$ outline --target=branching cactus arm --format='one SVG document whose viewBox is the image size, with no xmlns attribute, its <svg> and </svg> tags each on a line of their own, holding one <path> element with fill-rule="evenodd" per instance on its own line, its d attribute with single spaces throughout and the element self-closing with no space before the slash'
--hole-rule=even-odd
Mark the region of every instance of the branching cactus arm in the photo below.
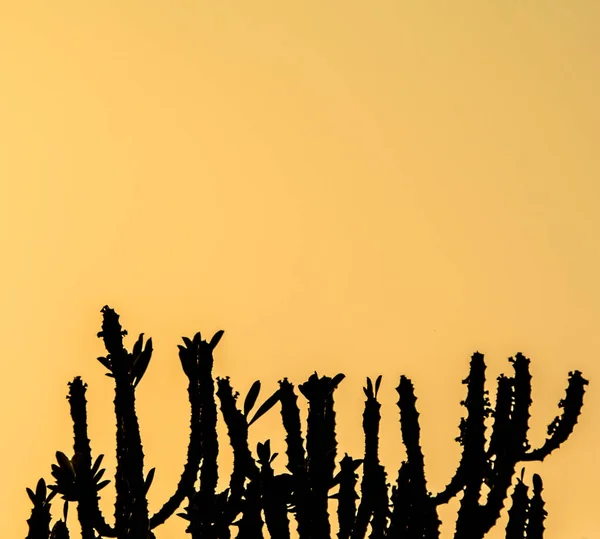
<svg viewBox="0 0 600 539">
<path fill-rule="evenodd" d="M 279 399 L 281 403 L 281 416 L 283 425 L 286 432 L 286 443 L 287 469 L 292 475 L 292 501 L 297 525 L 297 529 L 300 539 L 311 539 L 310 515 L 308 511 L 309 487 L 307 473 L 307 460 L 305 451 L 300 418 L 300 412 L 297 402 L 297 396 L 294 391 L 294 386 L 286 379 L 279 381 Z"/>
<path fill-rule="evenodd" d="M 460 463 L 453 477 L 445 489 L 434 497 L 436 505 L 444 504 L 459 493 L 466 486 L 467 482 L 471 485 L 469 499 L 479 499 L 474 489 L 477 489 L 474 473 L 478 477 L 484 477 L 486 461 L 484 449 L 485 441 L 485 418 L 489 413 L 487 394 L 485 390 L 485 369 L 484 356 L 476 352 L 471 358 L 469 375 L 463 382 L 467 387 L 467 399 L 460 404 L 467 408 L 467 417 L 462 419 L 460 423 L 460 434 L 456 441 L 460 443 L 463 448 Z"/>
<path fill-rule="evenodd" d="M 524 452 L 528 447 L 527 437 L 529 426 L 531 399 L 531 376 L 529 370 L 529 359 L 519 353 L 513 358 L 509 358 L 514 370 L 514 376 L 510 378 L 500 377 L 498 383 L 496 410 L 493 414 L 495 419 L 490 443 L 486 457 L 487 461 L 486 482 L 490 489 L 486 502 L 480 509 L 481 530 L 483 534 L 487 533 L 493 526 L 499 518 L 510 487 L 517 463 Z"/>
<path fill-rule="evenodd" d="M 483 508 L 484 523 L 483 528 L 486 532 L 498 521 L 517 463 L 532 460 L 542 460 L 568 438 L 572 432 L 582 408 L 585 385 L 589 382 L 582 378 L 580 372 L 571 373 L 566 398 L 558 404 L 565 409 L 562 417 L 556 418 L 549 428 L 549 437 L 542 448 L 528 452 L 530 448 L 527 438 L 529 428 L 528 423 L 530 416 L 529 410 L 531 405 L 531 376 L 529 372 L 529 360 L 520 353 L 510 360 L 515 372 L 514 377 L 509 379 L 512 389 L 512 409 L 509 422 L 502 420 L 496 439 L 493 434 L 488 457 L 496 455 L 489 483 L 490 489 L 487 502 Z M 507 405 L 503 402 L 498 402 L 496 408 L 501 410 L 500 417 L 504 416 L 503 410 Z M 537 476 L 535 483 L 541 493 L 541 479 Z"/>
<path fill-rule="evenodd" d="M 379 429 L 381 417 L 380 410 L 381 406 L 377 399 L 378 393 L 382 378 L 381 374 L 377 379 L 375 383 L 374 390 L 371 380 L 367 378 L 367 392 L 366 390 L 367 401 L 372 401 L 371 409 L 366 417 L 367 421 L 373 427 L 369 427 L 370 435 L 373 439 L 373 469 L 372 492 L 374 504 L 372 521 L 371 525 L 372 529 L 369 539 L 382 539 L 385 535 L 388 525 L 388 521 L 390 516 L 389 505 L 389 499 L 387 479 L 387 475 L 384 468 L 379 461 L 379 456 L 378 452 L 379 444 Z"/>
<path fill-rule="evenodd" d="M 186 337 L 182 338 L 184 345 L 178 345 L 180 361 L 185 374 L 188 379 L 188 396 L 191 408 L 190 431 L 190 437 L 187 452 L 186 463 L 175 492 L 159 511 L 151 517 L 150 524 L 152 529 L 165 522 L 177 509 L 186 497 L 191 495 L 198 476 L 202 454 L 201 396 L 200 395 L 201 387 L 200 378 L 203 365 L 212 363 L 212 354 L 223 332 L 217 332 L 209 343 L 202 343 L 199 332 L 193 340 Z"/>
<path fill-rule="evenodd" d="M 521 454 L 529 449 L 529 444 L 527 440 L 527 435 L 529 430 L 530 408 L 532 403 L 531 394 L 531 375 L 529 369 L 530 360 L 520 353 L 517 353 L 515 358 L 509 358 L 514 370 L 513 387 L 513 404 L 511 416 L 511 428 L 512 434 L 510 438 L 513 445 L 510 452 L 514 452 L 516 457 L 520 458 Z"/>
<path fill-rule="evenodd" d="M 516 466 L 515 448 L 520 446 L 512 441 L 513 424 L 511 420 L 513 403 L 514 387 L 514 378 L 501 375 L 497 380 L 496 406 L 492 414 L 494 419 L 490 441 L 487 453 L 487 461 L 485 482 L 489 488 L 486 504 L 483 510 L 482 520 L 485 524 L 483 528 L 489 528 L 496 522 L 504 505 Z"/>
<path fill-rule="evenodd" d="M 335 434 L 335 415 L 333 409 L 333 393 L 344 377 L 343 373 L 336 375 L 333 379 L 327 376 L 319 377 L 316 372 L 305 383 L 300 385 L 299 389 L 309 402 L 307 441 L 307 451 L 308 455 L 307 464 L 308 482 L 310 490 L 309 501 L 312 534 L 316 537 L 330 537 L 330 527 L 328 509 L 329 490 L 332 486 L 335 469 L 335 460 L 337 444 Z"/>
<path fill-rule="evenodd" d="M 384 510 L 387 508 L 378 508 L 376 501 L 376 494 L 378 490 L 378 478 L 379 457 L 378 453 L 379 441 L 379 429 L 381 417 L 380 410 L 381 406 L 377 398 L 371 379 L 367 377 L 367 386 L 362 388 L 366 398 L 362 424 L 365 440 L 365 449 L 362 481 L 361 482 L 361 498 L 357 513 L 355 522 L 352 528 L 352 539 L 364 539 L 369 523 L 374 513 L 380 509 Z M 381 378 L 379 378 L 376 385 L 379 385 Z"/>
<path fill-rule="evenodd" d="M 117 498 L 115 506 L 115 527 L 118 539 L 126 539 L 129 533 L 136 537 L 147 537 L 149 530 L 148 507 L 143 470 L 144 456 L 141 441 L 139 426 L 135 408 L 135 388 L 145 372 L 152 354 L 152 344 L 150 338 L 143 349 L 143 334 L 138 338 L 133 353 L 128 353 L 123 344 L 123 337 L 128 332 L 122 329 L 119 320 L 119 315 L 106 305 L 102 310 L 103 318 L 102 331 L 97 334 L 103 341 L 108 354 L 105 358 L 98 358 L 109 370 L 108 376 L 115 378 L 115 396 L 114 403 L 117 422 L 117 470 L 115 480 L 115 486 L 117 490 Z"/>
<path fill-rule="evenodd" d="M 562 414 L 556 417 L 548 427 L 548 437 L 542 447 L 530 451 L 522 456 L 521 461 L 529 461 L 542 460 L 569 438 L 577 422 L 583 405 L 583 398 L 585 391 L 585 386 L 589 384 L 588 380 L 582 377 L 581 372 L 577 370 L 569 373 L 568 385 L 565 398 L 559 402 L 559 408 L 562 408 Z"/>
<path fill-rule="evenodd" d="M 69 385 L 68 399 L 73 423 L 75 464 L 74 469 L 77 492 L 75 496 L 78 503 L 78 515 L 82 530 L 82 539 L 95 539 L 94 528 L 104 537 L 116 537 L 116 530 L 107 524 L 99 508 L 99 497 L 98 492 L 108 484 L 108 480 L 101 481 L 104 471 L 100 466 L 104 455 L 99 456 L 93 464 L 91 446 L 88 436 L 87 423 L 87 401 L 85 396 L 87 388 L 80 377 L 76 377 Z M 64 494 L 61 490 L 57 479 L 57 491 Z"/>
<path fill-rule="evenodd" d="M 200 489 L 211 497 L 215 497 L 218 479 L 218 466 L 217 462 L 218 452 L 217 427 L 217 412 L 214 383 L 212 372 L 214 362 L 212 352 L 224 332 L 220 331 L 216 333 L 209 344 L 201 340 L 200 332 L 195 335 L 194 340 L 199 350 L 199 363 L 198 367 L 199 373 L 199 385 L 201 404 L 201 413 L 202 463 L 200 471 Z"/>
<path fill-rule="evenodd" d="M 402 475 L 402 468 L 399 473 L 398 489 L 408 487 L 410 495 L 410 514 L 408 519 L 409 533 L 417 537 L 423 537 L 427 539 L 437 539 L 439 535 L 439 528 L 440 522 L 438 518 L 434 501 L 427 490 L 424 468 L 424 459 L 420 443 L 420 437 L 419 414 L 416 408 L 416 398 L 412 382 L 406 376 L 401 376 L 399 385 L 397 389 L 399 396 L 398 406 L 400 411 L 402 440 L 406 448 L 407 456 L 407 463 L 402 465 L 406 471 Z M 409 483 L 400 484 L 400 478 Z"/>
<path fill-rule="evenodd" d="M 214 383 L 212 375 L 213 359 L 212 352 L 214 345 L 210 345 L 219 341 L 222 331 L 215 335 L 210 343 L 202 342 L 200 332 L 194 336 L 194 343 L 198 350 L 199 393 L 201 410 L 200 417 L 202 463 L 200 469 L 200 482 L 199 499 L 202 500 L 203 510 L 196 513 L 196 518 L 203 521 L 199 528 L 205 529 L 209 528 L 216 516 L 213 512 L 216 505 L 216 492 L 218 477 L 218 468 L 217 459 L 218 453 L 217 428 L 217 414 L 214 391 Z"/>
</svg>

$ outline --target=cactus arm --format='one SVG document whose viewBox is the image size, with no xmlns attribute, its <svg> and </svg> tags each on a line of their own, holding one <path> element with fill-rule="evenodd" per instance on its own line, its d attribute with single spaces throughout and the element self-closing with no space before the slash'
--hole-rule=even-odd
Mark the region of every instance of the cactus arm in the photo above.
<svg viewBox="0 0 600 539">
<path fill-rule="evenodd" d="M 352 529 L 352 539 L 361 539 L 365 537 L 368 525 L 376 509 L 375 498 L 377 487 L 377 469 L 379 465 L 378 448 L 379 440 L 380 410 L 381 406 L 375 396 L 371 380 L 367 377 L 367 386 L 363 388 L 366 398 L 362 424 L 365 440 L 365 449 L 362 481 L 361 482 L 361 500 L 359 505 L 355 523 Z"/>
<path fill-rule="evenodd" d="M 179 507 L 185 498 L 192 494 L 194 486 L 198 473 L 202 456 L 200 415 L 201 411 L 200 390 L 198 370 L 198 349 L 188 338 L 184 339 L 186 346 L 178 345 L 180 359 L 185 373 L 189 380 L 188 389 L 188 396 L 191 408 L 190 433 L 186 462 L 175 492 L 156 514 L 151 517 L 150 522 L 151 529 L 163 524 Z"/>
<path fill-rule="evenodd" d="M 511 416 L 512 436 L 512 442 L 514 445 L 514 451 L 520 455 L 529 449 L 529 445 L 527 439 L 527 434 L 529 429 L 530 409 L 532 403 L 531 394 L 531 375 L 529 371 L 529 366 L 530 360 L 518 352 L 514 358 L 509 358 L 515 372 L 513 380 L 514 394 L 514 402 Z"/>
<path fill-rule="evenodd" d="M 335 427 L 334 392 L 346 375 L 340 373 L 327 381 L 327 391 L 324 397 L 324 404 L 323 431 L 325 438 L 323 442 L 326 448 L 323 465 L 324 471 L 324 481 L 327 481 L 326 486 L 327 494 L 332 485 L 336 466 L 337 446 Z"/>
<path fill-rule="evenodd" d="M 548 437 L 543 445 L 539 448 L 530 451 L 526 453 L 521 457 L 520 461 L 542 461 L 551 453 L 567 440 L 573 431 L 580 415 L 583 404 L 583 398 L 585 391 L 585 386 L 589 384 L 588 380 L 582 377 L 581 372 L 577 370 L 569 373 L 568 385 L 565 398 L 559 402 L 559 406 L 562 410 L 562 414 L 556 417 L 548 427 Z"/>
<path fill-rule="evenodd" d="M 333 482 L 333 476 L 335 469 L 335 455 L 337 443 L 335 437 L 335 415 L 333 411 L 333 393 L 339 383 L 345 375 L 338 374 L 333 379 L 327 376 L 319 377 L 316 372 L 307 381 L 298 387 L 309 402 L 307 442 L 308 483 L 310 490 L 309 502 L 312 533 L 319 537 L 330 537 L 330 527 L 328 509 L 328 494 Z"/>
<path fill-rule="evenodd" d="M 300 539 L 309 539 L 311 534 L 310 527 L 310 518 L 308 507 L 309 488 L 307 474 L 307 462 L 301 425 L 299 408 L 297 402 L 297 396 L 294 391 L 294 386 L 285 378 L 279 382 L 279 394 L 281 405 L 281 416 L 283 425 L 286 432 L 286 445 L 287 467 L 293 478 L 292 500 L 297 524 L 297 529 Z"/>
<path fill-rule="evenodd" d="M 412 382 L 406 376 L 401 376 L 399 385 L 397 389 L 399 396 L 398 406 L 400 410 L 402 439 L 407 453 L 407 472 L 411 497 L 411 516 L 410 521 L 411 533 L 430 539 L 437 538 L 439 534 L 439 528 L 440 522 L 436 511 L 436 507 L 433 499 L 427 490 L 424 468 L 424 459 L 420 443 L 420 437 L 419 414 L 416 408 L 416 399 Z"/>
<path fill-rule="evenodd" d="M 281 415 L 283 424 L 286 431 L 286 454 L 288 461 L 287 467 L 290 472 L 294 474 L 297 470 L 304 470 L 306 466 L 306 459 L 304 447 L 304 442 L 301 430 L 300 412 L 297 403 L 297 397 L 294 391 L 293 385 L 286 378 L 279 382 L 280 389 Z"/>
<path fill-rule="evenodd" d="M 532 403 L 531 396 L 531 376 L 529 370 L 529 359 L 519 353 L 513 358 L 509 358 L 515 373 L 513 378 L 500 377 L 498 381 L 498 388 L 494 426 L 487 455 L 488 461 L 487 483 L 490 488 L 486 502 L 481 509 L 481 530 L 486 534 L 496 522 L 499 517 L 512 481 L 516 466 L 523 452 L 528 449 L 527 434 L 529 429 L 530 407 Z M 489 473 L 492 466 L 490 458 L 495 455 L 493 466 L 493 479 Z"/>
<path fill-rule="evenodd" d="M 98 489 L 94 476 L 98 470 L 92 470 L 92 460 L 91 447 L 87 429 L 87 405 L 86 394 L 87 386 L 82 381 L 80 377 L 76 377 L 69 385 L 69 393 L 68 398 L 74 433 L 74 453 L 78 459 L 77 465 L 78 499 L 78 515 L 82 530 L 82 538 L 95 538 L 93 527 L 97 530 L 99 534 L 105 537 L 116 537 L 116 530 L 108 525 L 99 507 Z"/>
<path fill-rule="evenodd" d="M 242 509 L 242 498 L 245 492 L 244 482 L 246 478 L 253 478 L 257 477 L 259 470 L 251 454 L 248 443 L 248 426 L 247 421 L 243 414 L 237 407 L 236 402 L 238 394 L 234 394 L 228 377 L 224 378 L 217 378 L 217 395 L 219 399 L 221 412 L 228 430 L 228 434 L 233 451 L 233 469 L 230 478 L 230 493 L 227 508 L 227 515 L 231 523 Z"/>
<path fill-rule="evenodd" d="M 462 381 L 467 387 L 467 399 L 460 404 L 467 408 L 467 418 L 460 419 L 460 435 L 455 440 L 462 445 L 463 449 L 459 465 L 453 477 L 443 491 L 434 496 L 435 505 L 445 504 L 465 488 L 470 476 L 471 491 L 476 487 L 472 472 L 474 466 L 477 470 L 476 475 L 480 476 L 485 467 L 485 453 L 483 449 L 485 442 L 485 418 L 489 412 L 485 388 L 485 369 L 484 356 L 476 352 L 471 359 L 469 376 Z M 473 492 L 473 499 L 478 498 Z"/>
<path fill-rule="evenodd" d="M 115 408 L 118 419 L 118 428 L 121 432 L 118 440 L 123 446 L 118 453 L 120 457 L 117 466 L 122 468 L 122 487 L 126 485 L 127 489 L 124 495 L 127 499 L 124 503 L 125 510 L 125 520 L 120 522 L 123 527 L 116 524 L 117 537 L 125 539 L 127 535 L 125 530 L 129 529 L 134 536 L 145 537 L 149 529 L 149 522 L 148 507 L 143 470 L 143 461 L 144 457 L 135 407 L 135 397 L 133 385 L 129 379 L 121 378 L 117 373 L 115 377 L 116 385 Z"/>
<path fill-rule="evenodd" d="M 485 419 L 489 413 L 489 404 L 485 389 L 485 364 L 483 354 L 476 353 L 472 356 L 469 376 L 462 382 L 468 385 L 467 399 L 463 404 L 467 409 L 467 418 L 464 424 L 459 441 L 464 446 L 464 456 L 468 464 L 468 469 L 465 474 L 464 492 L 457 518 L 456 536 L 467 539 L 482 537 L 482 513 L 479 501 L 482 486 L 486 477 L 488 468 L 485 449 Z"/>
<path fill-rule="evenodd" d="M 118 314 L 106 305 L 102 310 L 103 318 L 102 331 L 97 334 L 103 339 L 108 354 L 105 359 L 115 380 L 115 395 L 114 404 L 117 423 L 117 470 L 115 480 L 117 495 L 115 507 L 115 527 L 118 539 L 125 539 L 128 533 L 145 538 L 149 529 L 148 506 L 144 482 L 143 467 L 144 457 L 138 421 L 135 408 L 135 392 L 134 383 L 141 378 L 141 373 L 132 372 L 134 357 L 123 347 L 123 336 L 128 333 L 121 328 Z"/>
<path fill-rule="evenodd" d="M 217 412 L 214 393 L 214 383 L 212 375 L 213 359 L 210 344 L 201 342 L 200 332 L 194 336 L 194 342 L 199 348 L 199 387 L 201 403 L 200 424 L 201 431 L 202 459 L 200 470 L 200 498 L 207 506 L 212 507 L 216 504 L 216 491 L 218 479 L 218 469 L 217 458 L 218 454 L 217 425 Z M 215 515 L 203 510 L 201 517 L 210 523 Z"/>
<path fill-rule="evenodd" d="M 386 481 L 387 477 L 384 466 L 380 464 L 378 455 L 379 433 L 379 429 L 381 417 L 380 410 L 381 406 L 377 400 L 377 393 L 381 382 L 382 376 L 380 375 L 377 379 L 374 392 L 371 388 L 371 393 L 373 400 L 377 406 L 373 408 L 373 417 L 370 421 L 374 426 L 374 440 L 373 444 L 375 448 L 373 460 L 375 464 L 373 476 L 373 496 L 374 504 L 372 522 L 372 532 L 369 539 L 383 539 L 385 536 L 390 515 L 389 506 L 389 496 L 388 492 L 389 486 Z"/>
<path fill-rule="evenodd" d="M 487 474 L 485 481 L 490 489 L 481 516 L 483 530 L 489 530 L 498 519 L 511 484 L 516 464 L 516 449 L 521 444 L 515 443 L 516 438 L 513 434 L 514 426 L 511 415 L 511 410 L 513 403 L 513 391 L 514 379 L 501 375 L 498 380 L 495 409 L 493 413 L 494 421 L 487 456 Z M 491 457 L 495 457 L 492 463 Z"/>
</svg>

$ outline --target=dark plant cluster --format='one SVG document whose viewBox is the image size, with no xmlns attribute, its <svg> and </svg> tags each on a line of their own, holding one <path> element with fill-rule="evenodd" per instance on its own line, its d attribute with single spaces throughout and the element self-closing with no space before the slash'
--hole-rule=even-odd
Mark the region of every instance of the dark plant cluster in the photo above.
<svg viewBox="0 0 600 539">
<path fill-rule="evenodd" d="M 254 382 L 241 406 L 228 378 L 213 378 L 213 352 L 224 332 L 219 331 L 207 342 L 198 334 L 179 345 L 179 359 L 189 383 L 190 433 L 187 458 L 175 492 L 153 516 L 149 513 L 147 497 L 154 475 L 154 468 L 144 475 L 144 456 L 135 404 L 135 391 L 152 357 L 152 341 L 141 334 L 130 352 L 124 347 L 119 315 L 107 306 L 102 309 L 103 321 L 100 334 L 108 354 L 98 359 L 115 383 L 116 450 L 117 460 L 115 479 L 116 496 L 114 524 L 108 524 L 99 507 L 99 493 L 110 481 L 103 480 L 102 455 L 93 458 L 87 430 L 86 386 L 78 376 L 69 385 L 68 397 L 74 432 L 73 457 L 57 452 L 50 486 L 41 478 L 35 490 L 26 489 L 33 505 L 27 539 L 68 539 L 67 519 L 69 504 L 75 504 L 82 538 L 154 539 L 153 530 L 175 514 L 182 504 L 188 504 L 177 515 L 188 521 L 187 532 L 194 539 L 246 539 L 261 539 L 267 534 L 274 539 L 289 539 L 294 527 L 300 539 L 329 539 L 333 534 L 329 500 L 337 500 L 337 539 L 439 539 L 438 507 L 457 497 L 460 501 L 454 539 L 482 539 L 495 524 L 508 498 L 517 466 L 528 461 L 541 461 L 570 437 L 581 411 L 586 382 L 579 371 L 570 372 L 565 398 L 559 402 L 561 413 L 548 426 L 548 435 L 541 447 L 532 448 L 528 441 L 531 395 L 529 360 L 520 353 L 510 359 L 514 374 L 498 376 L 494 407 L 485 388 L 485 363 L 482 353 L 472 355 L 466 386 L 465 413 L 457 440 L 463 449 L 457 470 L 441 493 L 431 493 L 427 486 L 414 388 L 410 379 L 401 375 L 398 389 L 401 434 L 406 454 L 392 486 L 378 455 L 381 408 L 378 398 L 381 376 L 374 382 L 367 378 L 363 419 L 365 450 L 361 460 L 346 455 L 338 461 L 333 394 L 345 376 L 312 376 L 297 388 L 308 403 L 306 436 L 301 425 L 297 391 L 287 379 L 280 380 L 278 389 L 252 414 L 260 393 L 260 381 Z M 534 473 L 531 496 L 522 471 L 513 488 L 506 539 L 542 539 L 545 516 L 541 477 Z M 250 426 L 275 406 L 279 409 L 286 436 L 287 473 L 275 474 L 272 465 L 278 453 L 272 453 L 269 440 L 259 444 L 253 454 L 247 438 Z M 233 468 L 227 488 L 218 493 L 218 455 L 217 420 L 219 407 L 233 452 Z M 62 518 L 51 525 L 51 500 L 59 494 L 64 501 Z M 492 430 L 487 437 L 486 419 Z M 361 480 L 357 472 L 362 465 Z"/>
</svg>

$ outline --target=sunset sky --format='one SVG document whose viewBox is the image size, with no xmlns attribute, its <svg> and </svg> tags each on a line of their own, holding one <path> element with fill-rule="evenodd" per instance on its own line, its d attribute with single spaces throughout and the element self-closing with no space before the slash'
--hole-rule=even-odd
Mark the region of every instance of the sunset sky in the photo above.
<svg viewBox="0 0 600 539">
<path fill-rule="evenodd" d="M 263 381 L 262 402 L 285 376 L 298 385 L 312 373 L 347 375 L 336 394 L 339 453 L 361 458 L 363 449 L 361 422 L 365 378 L 383 373 L 381 455 L 392 483 L 404 454 L 399 427 L 396 389 L 401 373 L 413 379 L 418 400 L 429 489 L 439 493 L 453 474 L 459 460 L 458 432 L 470 356 L 477 350 L 485 354 L 490 393 L 500 372 L 513 373 L 507 358 L 520 351 L 532 359 L 533 397 L 530 442 L 540 445 L 564 395 L 569 370 L 579 369 L 590 382 L 581 418 L 571 438 L 542 464 L 527 465 L 525 477 L 541 473 L 548 515 L 546 539 L 595 539 L 600 537 L 599 489 L 600 323 L 600 3 L 596 0 L 521 1 L 329 0 L 276 1 L 128 0 L 0 0 L 0 240 L 3 307 L 0 312 L 2 443 L 0 451 L 0 538 L 25 538 L 31 505 L 24 489 L 49 476 L 56 450 L 73 453 L 66 384 L 79 374 L 88 383 L 89 423 L 94 455 L 104 453 L 110 480 L 115 473 L 112 381 L 95 358 L 103 353 L 100 310 L 106 303 L 119 312 L 131 346 L 140 331 L 153 338 L 155 355 L 137 393 L 146 469 L 157 467 L 149 508 L 154 513 L 173 492 L 184 465 L 189 422 L 186 383 L 176 352 L 182 336 L 226 330 L 216 352 L 215 375 L 226 376 L 244 398 L 254 379 Z M 272 412 L 251 428 L 251 444 L 270 438 L 276 452 L 286 450 L 278 412 Z M 157 539 L 184 539 L 185 522 L 177 517 L 156 531 Z M 443 539 L 452 538 L 457 504 L 442 509 Z M 231 455 L 226 436 L 222 441 L 221 488 L 227 485 Z M 104 490 L 102 508 L 113 523 L 114 481 Z M 489 538 L 503 539 L 507 511 Z M 74 506 L 68 516 L 73 538 L 79 535 Z M 63 502 L 54 501 L 54 515 L 59 518 Z M 285 456 L 279 456 L 276 471 L 283 471 Z"/>
</svg>

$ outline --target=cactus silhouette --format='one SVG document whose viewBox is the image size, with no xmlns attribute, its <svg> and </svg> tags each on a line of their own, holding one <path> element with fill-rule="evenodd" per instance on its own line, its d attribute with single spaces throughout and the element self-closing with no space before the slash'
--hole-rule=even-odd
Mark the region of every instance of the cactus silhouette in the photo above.
<svg viewBox="0 0 600 539">
<path fill-rule="evenodd" d="M 34 491 L 25 489 L 33 505 L 27 539 L 69 538 L 67 522 L 69 504 L 75 504 L 82 538 L 153 539 L 155 529 L 172 517 L 187 499 L 187 505 L 176 514 L 189 522 L 186 531 L 194 539 L 229 539 L 236 527 L 238 539 L 261 539 L 267 532 L 272 539 L 290 539 L 294 526 L 300 539 L 327 539 L 331 537 L 330 499 L 337 500 L 337 539 L 386 539 L 438 539 L 440 523 L 436 509 L 461 494 L 454 539 L 481 539 L 495 525 L 508 498 L 517 465 L 532 461 L 542 461 L 570 437 L 581 413 L 586 381 L 578 370 L 570 373 L 565 398 L 559 402 L 560 414 L 549 424 L 547 437 L 541 446 L 533 449 L 528 440 L 531 399 L 530 360 L 520 353 L 509 359 L 515 374 L 498 376 L 493 408 L 485 386 L 485 356 L 476 352 L 471 359 L 465 400 L 460 403 L 466 408 L 456 440 L 462 447 L 460 463 L 444 490 L 436 494 L 428 491 L 414 386 L 410 379 L 402 375 L 397 388 L 401 435 L 406 454 L 392 487 L 387 481 L 387 474 L 378 457 L 381 413 L 378 394 L 383 378 L 367 379 L 364 389 L 366 399 L 362 422 L 365 444 L 363 459 L 355 459 L 346 453 L 338 464 L 334 394 L 345 375 L 319 376 L 316 372 L 297 388 L 308 404 L 307 425 L 303 432 L 297 392 L 287 379 L 252 413 L 261 393 L 261 381 L 254 382 L 240 408 L 229 378 L 213 378 L 213 353 L 224 332 L 219 331 L 207 342 L 198 334 L 179 345 L 179 359 L 187 379 L 191 418 L 187 456 L 176 490 L 155 515 L 149 515 L 147 497 L 156 470 L 144 471 L 144 456 L 135 402 L 135 392 L 150 363 L 153 343 L 140 334 L 131 351 L 125 350 L 119 314 L 105 305 L 100 333 L 108 355 L 98 358 L 115 384 L 116 451 L 117 463 L 114 484 L 116 491 L 114 525 L 109 524 L 99 508 L 100 491 L 111 482 L 103 478 L 102 455 L 93 458 L 87 423 L 86 384 L 77 376 L 69 385 L 68 399 L 73 426 L 73 457 L 58 451 L 50 472 L 55 482 L 49 485 L 41 478 Z M 522 470 L 511 494 L 506 539 L 542 539 L 546 514 L 542 497 L 542 478 L 533 474 L 531 497 Z M 278 454 L 271 452 L 271 440 L 258 443 L 254 454 L 248 443 L 249 428 L 278 404 L 285 433 L 287 473 L 276 474 L 272 465 Z M 227 428 L 228 441 L 233 451 L 233 467 L 227 488 L 217 493 L 219 440 L 216 432 L 219 409 Z M 64 501 L 62 517 L 52 525 L 51 501 L 58 494 Z M 490 435 L 486 437 L 486 421 L 493 418 Z"/>
</svg>

